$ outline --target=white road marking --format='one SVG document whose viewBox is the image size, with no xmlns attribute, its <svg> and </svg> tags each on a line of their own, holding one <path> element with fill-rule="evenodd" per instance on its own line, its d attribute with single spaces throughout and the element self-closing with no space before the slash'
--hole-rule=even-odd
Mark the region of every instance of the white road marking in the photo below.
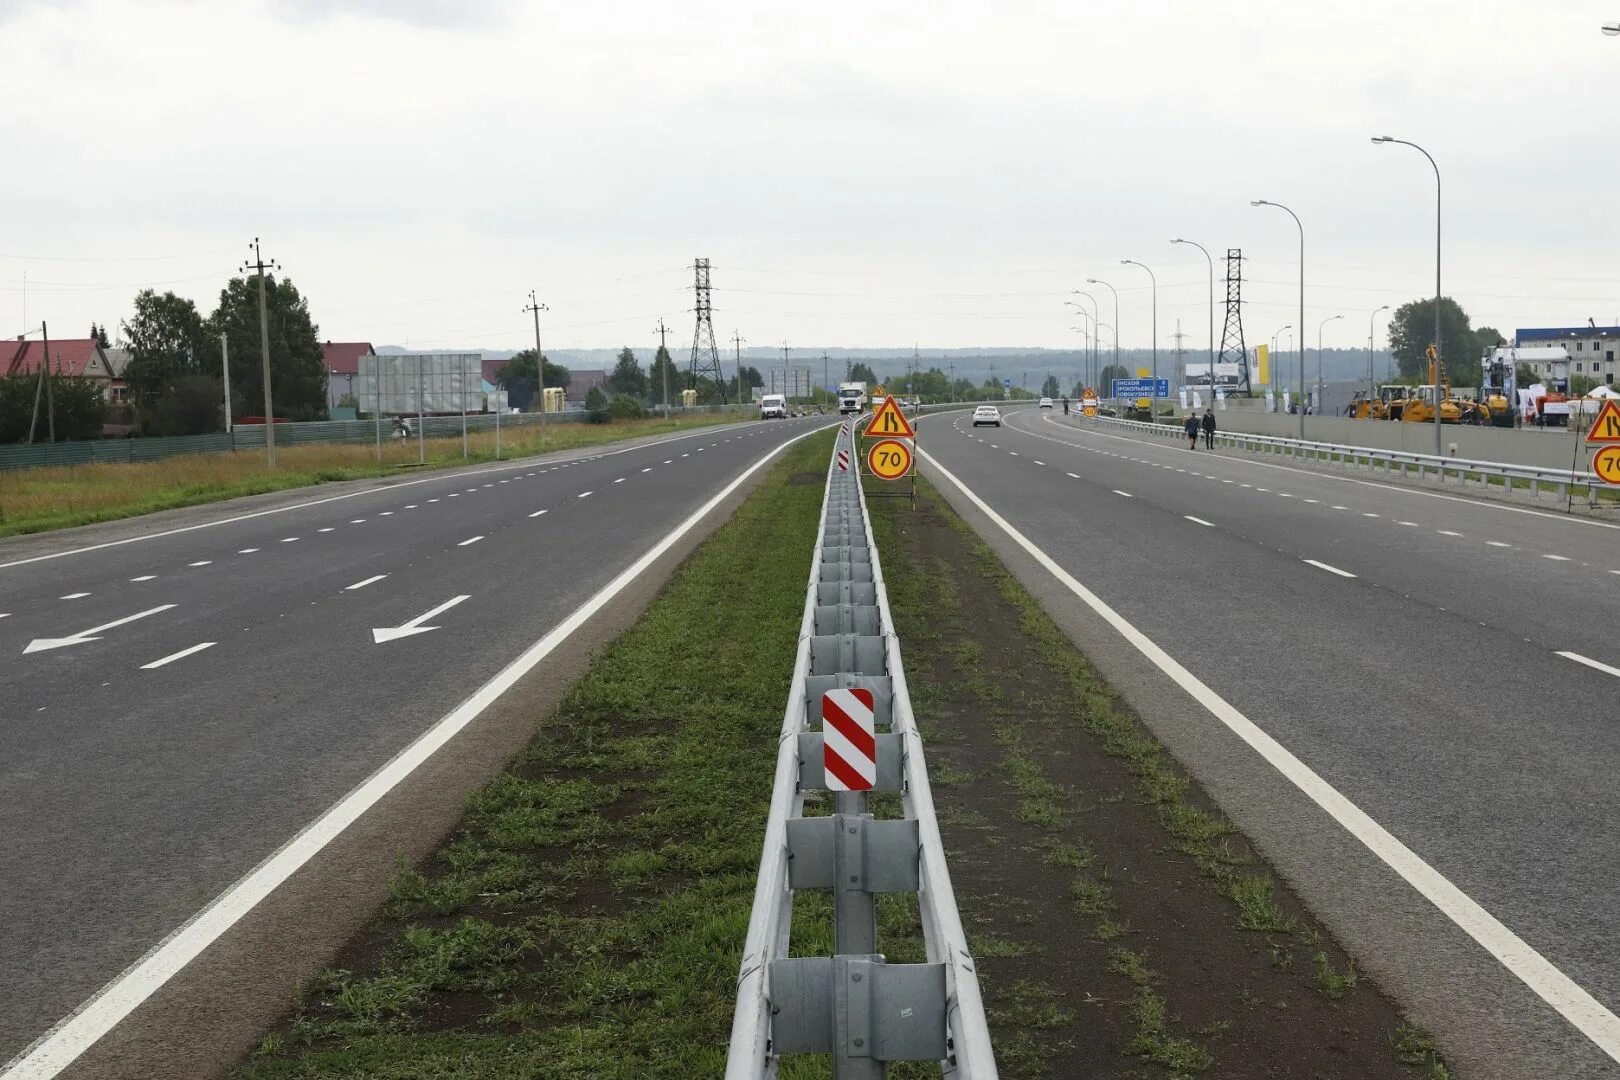
<svg viewBox="0 0 1620 1080">
<path fill-rule="evenodd" d="M 458 497 L 460 493 L 449 493 L 447 497 L 451 498 Z"/>
<path fill-rule="evenodd" d="M 1570 561 L 1569 557 L 1556 554 L 1543 554 L 1542 557 L 1549 560 L 1558 561 Z"/>
<path fill-rule="evenodd" d="M 1047 464 L 1043 461 L 1035 460 L 1032 462 L 1038 466 L 1044 466 Z"/>
<path fill-rule="evenodd" d="M 1373 853 L 1610 1057 L 1620 1062 L 1620 1019 L 1560 970 L 1278 742 L 1190 672 L 1143 633 L 1116 612 L 1010 524 L 924 450 L 917 453 L 972 501 L 990 520 L 1119 633 L 1127 641 Z"/>
<path fill-rule="evenodd" d="M 1373 512 L 1363 512 L 1362 516 L 1370 518 L 1379 518 L 1381 515 L 1377 513 Z"/>
<path fill-rule="evenodd" d="M 661 463 L 666 464 L 671 464 L 673 459 L 666 459 Z"/>
<path fill-rule="evenodd" d="M 139 1006 L 427 760 L 634 581 L 755 473 L 788 447 L 817 432 L 814 428 L 769 450 L 570 615 L 403 750 L 113 980 L 109 982 L 14 1061 L 2 1080 L 51 1080 Z"/>
<path fill-rule="evenodd" d="M 1065 473 L 1071 478 L 1077 479 L 1081 479 L 1081 477 L 1071 472 Z"/>
<path fill-rule="evenodd" d="M 362 518 L 353 519 L 348 523 L 353 524 L 358 524 L 363 523 L 368 519 Z"/>
<path fill-rule="evenodd" d="M 1210 522 L 1201 518 L 1190 515 L 1184 515 L 1185 519 L 1200 525 L 1213 528 L 1215 526 Z"/>
<path fill-rule="evenodd" d="M 1303 502 L 1310 504 L 1319 504 L 1319 500 L 1312 498 L 1307 498 Z"/>
<path fill-rule="evenodd" d="M 87 630 L 61 638 L 49 639 L 35 639 L 23 650 L 25 654 L 53 649 L 98 640 L 101 632 L 174 608 L 175 604 L 165 604 L 91 628 Z"/>
<path fill-rule="evenodd" d="M 1341 505 L 1332 505 L 1330 509 L 1341 511 L 1345 511 L 1349 509 L 1348 507 Z"/>
<path fill-rule="evenodd" d="M 577 495 L 576 498 L 584 498 L 594 493 L 591 491 L 586 491 Z"/>
<path fill-rule="evenodd" d="M 292 537 L 286 537 L 281 540 L 282 543 L 289 543 L 298 541 L 301 538 L 294 536 Z"/>
<path fill-rule="evenodd" d="M 1490 540 L 1492 541 L 1486 541 L 1486 545 L 1501 548 L 1509 548 L 1513 545 L 1505 542 Z"/>
<path fill-rule="evenodd" d="M 536 518 L 545 514 L 549 511 L 545 509 L 541 509 L 528 515 L 529 518 Z"/>
<path fill-rule="evenodd" d="M 202 642 L 164 657 L 160 659 L 141 666 L 140 670 L 150 670 L 163 667 L 168 664 L 207 649 L 216 644 L 215 642 Z"/>
<path fill-rule="evenodd" d="M 652 467 L 646 467 L 641 470 L 642 473 L 646 473 L 652 471 Z"/>
<path fill-rule="evenodd" d="M 440 627 L 422 625 L 429 620 L 445 612 L 471 597 L 467 595 L 460 595 L 396 627 L 373 628 L 374 643 L 378 644 L 433 631 Z"/>
<path fill-rule="evenodd" d="M 1117 489 L 1112 489 L 1114 493 L 1127 498 L 1134 498 L 1134 496 L 1127 492 Z"/>
<path fill-rule="evenodd" d="M 1304 559 L 1303 562 L 1336 575 L 1346 578 L 1356 578 L 1357 575 L 1322 562 L 1312 559 Z"/>
<path fill-rule="evenodd" d="M 1413 527 L 1418 527 L 1418 523 L 1410 521 L 1399 520 L 1395 522 L 1398 526 Z"/>
<path fill-rule="evenodd" d="M 321 527 L 316 531 L 320 533 L 329 533 L 336 530 L 332 527 Z M 406 507 L 407 510 L 415 507 Z"/>
<path fill-rule="evenodd" d="M 87 597 L 92 594 L 88 592 L 75 592 L 58 597 L 61 600 L 72 600 Z"/>
<path fill-rule="evenodd" d="M 200 560 L 189 563 L 188 566 L 193 567 L 201 567 L 213 564 L 211 560 Z"/>
<path fill-rule="evenodd" d="M 624 482 L 626 478 L 620 477 L 622 478 L 617 478 L 612 482 L 616 484 Z"/>
<path fill-rule="evenodd" d="M 483 539 L 484 535 L 476 535 L 466 540 L 459 542 L 457 546 L 468 546 L 477 542 Z"/>
<path fill-rule="evenodd" d="M 1620 669 L 1600 662 L 1570 651 L 1560 651 L 1556 654 L 1612 676 L 1620 677 Z"/>
<path fill-rule="evenodd" d="M 256 553 L 262 549 L 256 548 L 247 548 L 245 549 L 239 549 L 236 553 L 240 555 L 243 554 L 247 554 Z"/>
<path fill-rule="evenodd" d="M 387 574 L 377 574 L 350 585 L 346 587 L 345 591 L 352 591 L 360 589 L 378 581 L 382 580 L 388 576 Z"/>
<path fill-rule="evenodd" d="M 1280 498 L 1293 498 L 1294 496 L 1288 493 L 1278 493 Z"/>
<path fill-rule="evenodd" d="M 1017 452 L 1013 451 L 1008 451 L 1009 455 L 1012 456 L 1020 456 Z"/>
<path fill-rule="evenodd" d="M 131 582 L 143 582 L 153 580 L 155 579 L 156 575 L 142 575 L 130 579 Z"/>
<path fill-rule="evenodd" d="M 438 498 L 431 498 L 427 500 L 429 504 L 436 503 L 442 500 Z"/>
<path fill-rule="evenodd" d="M 1440 529 L 1441 530 L 1436 530 L 1438 534 L 1453 537 L 1461 537 L 1465 534 L 1452 530 Z"/>
<path fill-rule="evenodd" d="M 685 458 L 690 457 L 690 453 L 683 453 L 680 457 Z"/>
</svg>

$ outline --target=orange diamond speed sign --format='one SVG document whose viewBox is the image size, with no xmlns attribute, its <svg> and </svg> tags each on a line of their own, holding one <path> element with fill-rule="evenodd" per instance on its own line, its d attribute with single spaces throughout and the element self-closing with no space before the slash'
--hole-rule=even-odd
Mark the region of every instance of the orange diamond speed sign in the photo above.
<svg viewBox="0 0 1620 1080">
<path fill-rule="evenodd" d="M 1592 470 L 1609 485 L 1620 485 L 1620 445 L 1606 445 L 1597 451 L 1592 460 Z"/>
<path fill-rule="evenodd" d="M 1620 443 L 1620 403 L 1611 398 L 1605 400 L 1586 436 L 1586 441 L 1590 443 Z"/>
<path fill-rule="evenodd" d="M 902 412 L 895 397 L 890 396 L 885 398 L 865 428 L 866 437 L 889 438 L 915 438 L 914 429 Z"/>
<path fill-rule="evenodd" d="M 913 465 L 913 455 L 908 443 L 893 439 L 887 439 L 875 443 L 869 451 L 867 461 L 870 472 L 875 476 L 884 480 L 894 480 L 901 479 L 909 473 Z"/>
</svg>

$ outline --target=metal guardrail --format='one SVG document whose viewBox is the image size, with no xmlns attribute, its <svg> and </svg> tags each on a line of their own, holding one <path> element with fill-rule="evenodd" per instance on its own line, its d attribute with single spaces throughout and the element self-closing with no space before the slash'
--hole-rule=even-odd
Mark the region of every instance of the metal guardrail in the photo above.
<svg viewBox="0 0 1620 1080">
<path fill-rule="evenodd" d="M 1553 485 L 1561 496 L 1568 496 L 1570 489 L 1585 489 L 1589 504 L 1598 505 L 1597 491 L 1605 486 L 1600 478 L 1589 472 L 1468 459 L 1309 440 L 1303 440 L 1218 430 L 1215 435 L 1217 443 L 1245 451 L 1283 454 L 1308 460 L 1337 461 L 1374 470 L 1381 466 L 1386 475 L 1393 475 L 1398 467 L 1401 477 L 1410 477 L 1414 468 L 1420 480 L 1432 471 L 1441 483 L 1454 474 L 1465 487 L 1470 477 L 1478 478 L 1482 486 L 1490 486 L 1493 478 L 1508 486 L 1526 485 L 1533 495 L 1539 495 L 1542 485 Z M 1089 421 L 1145 431 L 1164 438 L 1181 439 L 1186 437 L 1181 426 L 1101 417 Z"/>
<path fill-rule="evenodd" d="M 836 1080 L 884 1077 L 887 1060 L 939 1060 L 945 1075 L 966 1080 L 995 1080 L 997 1074 L 974 963 L 957 912 L 880 563 L 856 470 L 839 471 L 834 450 L 817 534 L 796 658 L 779 744 L 759 875 L 742 959 L 726 1074 L 727 1080 L 773 1079 L 784 1054 L 831 1054 Z M 872 691 L 877 766 L 874 790 L 901 793 L 901 818 L 873 818 L 865 792 L 837 792 L 832 816 L 804 817 L 806 791 L 827 789 L 823 732 L 815 728 L 823 693 L 839 688 Z M 890 965 L 877 950 L 874 893 L 916 892 L 927 963 Z M 790 940 L 794 891 L 810 887 L 833 890 L 836 946 L 833 957 L 793 957 Z M 851 431 L 846 424 L 838 438 L 845 445 Z"/>
</svg>

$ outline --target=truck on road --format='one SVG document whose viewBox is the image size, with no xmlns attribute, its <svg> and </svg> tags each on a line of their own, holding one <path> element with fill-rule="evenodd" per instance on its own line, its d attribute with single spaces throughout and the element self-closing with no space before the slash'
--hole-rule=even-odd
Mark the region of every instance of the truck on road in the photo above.
<svg viewBox="0 0 1620 1080">
<path fill-rule="evenodd" d="M 839 414 L 857 414 L 862 411 L 866 403 L 866 384 L 862 382 L 842 382 L 838 388 Z"/>
<path fill-rule="evenodd" d="M 760 400 L 762 419 L 786 418 L 789 416 L 786 396 L 779 394 L 764 394 Z"/>
</svg>

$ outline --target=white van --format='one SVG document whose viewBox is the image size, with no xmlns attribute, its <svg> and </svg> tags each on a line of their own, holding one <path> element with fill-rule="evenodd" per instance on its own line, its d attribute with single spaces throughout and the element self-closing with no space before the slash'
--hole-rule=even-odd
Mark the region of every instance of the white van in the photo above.
<svg viewBox="0 0 1620 1080">
<path fill-rule="evenodd" d="M 782 418 L 787 418 L 788 414 L 787 404 L 785 396 L 780 394 L 766 394 L 761 397 L 761 419 Z"/>
</svg>

